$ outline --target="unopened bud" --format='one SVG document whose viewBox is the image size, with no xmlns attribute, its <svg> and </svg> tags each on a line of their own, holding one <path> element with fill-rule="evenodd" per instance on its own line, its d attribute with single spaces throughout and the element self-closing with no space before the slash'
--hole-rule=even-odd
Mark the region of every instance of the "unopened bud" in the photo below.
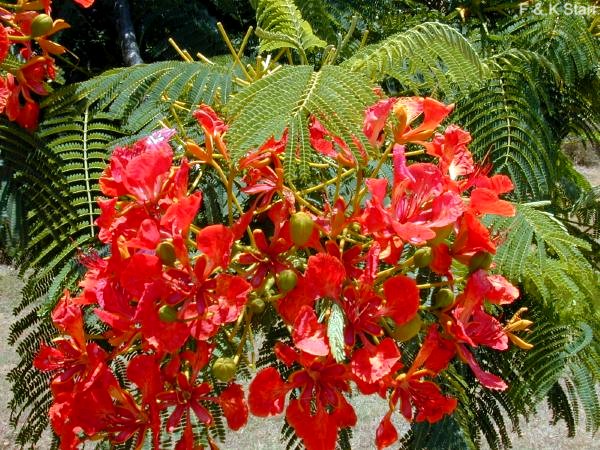
<svg viewBox="0 0 600 450">
<path fill-rule="evenodd" d="M 31 36 L 34 38 L 43 36 L 49 34 L 53 27 L 53 20 L 49 15 L 45 14 L 38 14 L 33 20 L 31 24 Z"/>
<path fill-rule="evenodd" d="M 410 340 L 418 334 L 420 330 L 422 325 L 422 321 L 420 316 L 418 313 L 413 319 L 406 323 L 401 325 L 395 325 L 392 330 L 391 336 L 395 339 L 402 342 Z"/>
<path fill-rule="evenodd" d="M 432 308 L 437 309 L 445 309 L 449 307 L 453 304 L 455 299 L 453 291 L 447 288 L 443 288 L 436 292 L 433 298 Z"/>
<path fill-rule="evenodd" d="M 215 378 L 220 381 L 227 382 L 231 380 L 235 375 L 237 368 L 237 364 L 233 358 L 226 357 L 222 357 L 217 359 L 214 363 L 212 367 L 212 372 Z"/>
<path fill-rule="evenodd" d="M 258 297 L 256 297 L 249 302 L 249 307 L 253 314 L 261 314 L 264 310 L 266 306 L 265 302 L 262 298 Z"/>
<path fill-rule="evenodd" d="M 306 244 L 310 238 L 314 228 L 314 222 L 310 215 L 304 212 L 297 212 L 291 216 L 290 221 L 290 230 L 291 238 L 293 243 L 298 246 L 302 246 Z"/>
<path fill-rule="evenodd" d="M 276 282 L 278 289 L 279 287 L 280 292 L 285 293 L 290 291 L 296 287 L 297 281 L 297 275 L 295 271 L 290 269 L 287 269 L 282 271 L 277 274 Z"/>
<path fill-rule="evenodd" d="M 473 272 L 479 269 L 487 270 L 491 265 L 493 257 L 489 252 L 481 251 L 477 251 L 471 258 L 469 265 L 469 271 Z"/>
<path fill-rule="evenodd" d="M 176 260 L 175 246 L 169 241 L 162 241 L 157 245 L 156 249 L 156 253 L 159 258 L 164 265 L 169 266 L 173 266 Z"/>
<path fill-rule="evenodd" d="M 433 258 L 432 251 L 430 247 L 424 247 L 419 249 L 414 253 L 413 258 L 413 263 L 417 268 L 421 268 L 429 266 Z"/>
<path fill-rule="evenodd" d="M 171 323 L 176 321 L 177 319 L 177 309 L 172 306 L 168 305 L 164 305 L 160 307 L 159 312 L 159 316 L 160 320 L 167 323 Z"/>
</svg>

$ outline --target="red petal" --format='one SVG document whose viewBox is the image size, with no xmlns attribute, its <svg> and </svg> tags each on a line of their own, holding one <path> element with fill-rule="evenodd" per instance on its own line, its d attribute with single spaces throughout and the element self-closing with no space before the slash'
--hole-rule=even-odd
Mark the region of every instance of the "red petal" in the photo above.
<svg viewBox="0 0 600 450">
<path fill-rule="evenodd" d="M 487 280 L 489 284 L 489 289 L 484 297 L 493 303 L 501 305 L 511 303 L 519 297 L 519 290 L 502 276 L 500 275 L 487 275 Z"/>
<path fill-rule="evenodd" d="M 473 356 L 462 344 L 458 348 L 459 354 L 467 363 L 475 375 L 482 385 L 490 389 L 502 391 L 507 389 L 508 385 L 499 377 L 482 369 Z"/>
<path fill-rule="evenodd" d="M 163 382 L 160 370 L 160 361 L 154 355 L 139 355 L 132 359 L 127 366 L 127 377 L 138 386 L 144 402 L 149 403 L 154 403 L 156 395 L 163 391 Z"/>
<path fill-rule="evenodd" d="M 410 400 L 416 409 L 416 415 L 415 420 L 418 422 L 426 421 L 430 423 L 434 423 L 439 421 L 445 416 L 451 414 L 455 409 L 457 405 L 456 399 L 444 396 L 436 383 L 429 381 L 410 379 L 409 385 Z"/>
<path fill-rule="evenodd" d="M 247 423 L 248 415 L 248 407 L 244 399 L 244 392 L 240 385 L 236 384 L 231 384 L 228 388 L 223 391 L 219 397 L 219 404 L 220 404 L 227 421 L 229 428 L 235 431 L 240 429 Z"/>
<path fill-rule="evenodd" d="M 200 192 L 196 192 L 190 196 L 182 198 L 176 203 L 171 204 L 161 219 L 160 223 L 162 227 L 166 228 L 171 234 L 187 234 L 190 225 L 193 221 L 197 213 L 200 206 L 202 196 Z"/>
<path fill-rule="evenodd" d="M 77 4 L 85 8 L 92 6 L 95 0 L 74 0 Z"/>
<path fill-rule="evenodd" d="M 399 325 L 403 324 L 414 318 L 418 311 L 420 303 L 420 295 L 415 281 L 407 276 L 400 275 L 387 279 L 383 286 L 387 303 L 385 307 L 384 313 L 393 319 Z"/>
<path fill-rule="evenodd" d="M 454 356 L 456 352 L 455 342 L 442 338 L 439 333 L 436 325 L 431 325 L 420 349 L 413 362 L 410 372 L 424 367 L 436 373 L 443 371 Z"/>
<path fill-rule="evenodd" d="M 472 191 L 470 199 L 470 207 L 477 215 L 492 214 L 509 217 L 513 217 L 516 212 L 514 205 L 507 201 L 499 199 L 498 194 L 489 189 L 483 188 L 477 188 Z"/>
<path fill-rule="evenodd" d="M 389 338 L 385 338 L 379 345 L 367 347 L 357 350 L 352 357 L 351 366 L 352 372 L 363 381 L 371 384 L 379 380 L 390 373 L 395 364 L 400 358 L 400 353 L 393 339 Z"/>
<path fill-rule="evenodd" d="M 302 440 L 307 450 L 334 450 L 336 445 L 337 433 L 337 424 L 331 415 L 327 414 L 319 404 L 315 415 L 311 415 L 310 411 L 304 410 L 299 400 L 291 400 L 286 412 L 286 418 L 289 424 L 293 427 L 297 434 Z"/>
<path fill-rule="evenodd" d="M 316 314 L 310 306 L 305 305 L 300 310 L 299 314 L 294 323 L 292 338 L 296 347 L 301 350 L 312 355 L 321 356 L 325 356 L 329 354 L 329 347 L 326 340 L 326 329 L 325 325 L 318 322 Z"/>
<path fill-rule="evenodd" d="M 452 258 L 448 245 L 444 243 L 440 244 L 432 247 L 433 260 L 430 264 L 430 268 L 435 272 L 442 275 L 445 275 L 449 273 L 452 262 Z"/>
<path fill-rule="evenodd" d="M 277 370 L 273 367 L 269 367 L 259 372 L 249 386 L 249 391 L 248 402 L 251 414 L 261 417 L 265 417 L 279 414 L 283 411 L 285 402 L 285 396 L 290 389 L 282 379 Z"/>
<path fill-rule="evenodd" d="M 83 319 L 81 307 L 73 302 L 69 292 L 65 291 L 63 296 L 52 312 L 52 319 L 56 327 L 62 332 L 73 337 L 81 349 L 85 349 L 85 340 L 83 326 Z"/>
<path fill-rule="evenodd" d="M 168 146 L 158 146 L 150 148 L 131 160 L 126 167 L 123 181 L 129 192 L 135 196 L 140 201 L 152 201 L 157 199 L 162 187 L 163 182 L 167 176 L 171 167 L 173 155 L 172 149 Z"/>
<path fill-rule="evenodd" d="M 209 263 L 206 272 L 211 273 L 215 268 L 219 267 L 224 268 L 228 265 L 232 246 L 234 238 L 233 233 L 230 229 L 220 224 L 208 226 L 202 229 L 197 236 L 197 243 L 198 249 L 204 253 L 208 257 Z"/>
<path fill-rule="evenodd" d="M 214 317 L 214 323 L 218 325 L 225 323 L 229 323 L 237 320 L 247 302 L 247 296 L 253 287 L 241 277 L 227 274 L 220 274 L 217 279 L 217 285 L 214 293 L 218 296 L 219 317 Z"/>
<path fill-rule="evenodd" d="M 380 423 L 377 429 L 376 434 L 376 440 L 375 440 L 378 450 L 388 447 L 393 444 L 398 440 L 398 435 L 397 431 L 395 427 L 391 421 L 391 415 L 393 411 L 389 411 L 384 417 Z"/>
<path fill-rule="evenodd" d="M 321 253 L 309 257 L 307 267 L 305 274 L 307 282 L 314 290 L 319 297 L 337 298 L 341 295 L 343 281 L 346 279 L 346 273 L 344 267 L 340 260 L 328 254 Z"/>
<path fill-rule="evenodd" d="M 8 34 L 5 27 L 1 25 L 0 26 L 0 62 L 4 61 L 4 60 L 8 54 L 9 46 L 10 48 L 10 43 L 8 38 Z"/>
<path fill-rule="evenodd" d="M 294 349 L 288 345 L 281 342 L 277 342 L 274 348 L 274 352 L 277 358 L 284 363 L 288 367 L 298 360 L 298 355 Z"/>
<path fill-rule="evenodd" d="M 397 98 L 390 98 L 382 100 L 371 106 L 365 111 L 365 116 L 363 128 L 363 132 L 373 146 L 378 147 L 382 144 L 383 140 L 382 134 L 388 117 L 394 105 L 397 101 Z"/>
</svg>

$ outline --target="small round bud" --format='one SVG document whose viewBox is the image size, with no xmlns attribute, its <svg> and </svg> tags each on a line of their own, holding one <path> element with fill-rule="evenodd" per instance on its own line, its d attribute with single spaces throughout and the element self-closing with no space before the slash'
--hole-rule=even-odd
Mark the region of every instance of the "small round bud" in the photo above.
<svg viewBox="0 0 600 450">
<path fill-rule="evenodd" d="M 297 212 L 291 216 L 290 221 L 290 230 L 291 238 L 293 243 L 298 246 L 302 246 L 306 244 L 310 238 L 314 228 L 314 222 L 310 215 L 304 212 Z"/>
<path fill-rule="evenodd" d="M 489 252 L 481 251 L 477 251 L 471 258 L 469 264 L 469 271 L 473 272 L 479 269 L 487 270 L 491 265 L 493 257 Z"/>
<path fill-rule="evenodd" d="M 49 34 L 53 27 L 53 20 L 49 15 L 45 14 L 38 14 L 33 20 L 31 24 L 31 36 L 35 38 L 43 36 Z"/>
<path fill-rule="evenodd" d="M 168 305 L 164 305 L 160 307 L 159 312 L 159 316 L 160 320 L 167 323 L 171 323 L 176 321 L 177 319 L 177 309 L 172 306 Z"/>
<path fill-rule="evenodd" d="M 231 380 L 235 375 L 237 368 L 237 364 L 233 358 L 226 357 L 222 357 L 217 359 L 214 363 L 212 367 L 212 373 L 216 379 L 223 382 L 227 382 Z"/>
<path fill-rule="evenodd" d="M 276 283 L 278 288 L 282 293 L 286 293 L 294 289 L 297 283 L 297 275 L 295 271 L 290 269 L 286 269 L 278 273 L 276 279 Z"/>
<path fill-rule="evenodd" d="M 415 317 L 406 323 L 401 325 L 395 325 L 392 331 L 391 336 L 395 339 L 402 342 L 410 340 L 418 334 L 421 328 L 422 324 L 421 316 L 418 313 Z"/>
<path fill-rule="evenodd" d="M 432 251 L 430 247 L 424 247 L 419 249 L 414 253 L 413 257 L 413 261 L 414 265 L 418 268 L 423 268 L 428 266 L 431 262 L 433 257 L 432 255 Z"/>
<path fill-rule="evenodd" d="M 433 298 L 432 308 L 437 309 L 445 309 L 449 307 L 453 304 L 455 299 L 453 291 L 447 288 L 443 288 L 436 292 Z"/>
<path fill-rule="evenodd" d="M 262 298 L 258 297 L 256 297 L 249 302 L 249 307 L 253 314 L 261 314 L 264 310 L 266 306 L 265 302 Z"/>
<path fill-rule="evenodd" d="M 176 260 L 175 246 L 169 241 L 162 241 L 157 245 L 156 249 L 156 253 L 159 258 L 164 265 L 169 266 L 173 266 Z"/>
</svg>

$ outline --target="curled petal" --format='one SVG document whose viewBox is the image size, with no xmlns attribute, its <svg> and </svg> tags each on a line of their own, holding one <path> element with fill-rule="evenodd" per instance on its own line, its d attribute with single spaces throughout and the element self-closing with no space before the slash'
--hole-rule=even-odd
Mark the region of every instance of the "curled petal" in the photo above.
<svg viewBox="0 0 600 450">
<path fill-rule="evenodd" d="M 376 443 L 378 450 L 388 447 L 395 443 L 398 439 L 398 434 L 396 429 L 391 420 L 392 411 L 389 411 L 384 417 L 380 423 L 377 429 L 376 434 Z"/>
<path fill-rule="evenodd" d="M 465 360 L 481 384 L 490 389 L 502 391 L 507 389 L 508 385 L 499 377 L 482 369 L 478 364 L 474 357 L 463 345 L 458 345 L 458 354 Z"/>
<path fill-rule="evenodd" d="M 301 309 L 298 316 L 295 321 L 292 334 L 292 338 L 296 347 L 301 350 L 312 355 L 319 356 L 326 356 L 329 352 L 329 347 L 326 338 L 326 329 L 325 325 L 319 323 L 315 311 L 309 306 L 305 305 Z"/>
</svg>

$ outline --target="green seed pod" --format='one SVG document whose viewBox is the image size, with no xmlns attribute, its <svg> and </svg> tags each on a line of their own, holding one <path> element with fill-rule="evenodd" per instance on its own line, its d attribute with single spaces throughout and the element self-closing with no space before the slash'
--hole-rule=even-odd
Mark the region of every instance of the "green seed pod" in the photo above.
<svg viewBox="0 0 600 450">
<path fill-rule="evenodd" d="M 407 323 L 400 325 L 394 325 L 391 335 L 396 340 L 404 342 L 409 340 L 416 336 L 419 332 L 421 328 L 422 324 L 421 316 L 418 314 L 412 319 Z"/>
<path fill-rule="evenodd" d="M 177 309 L 172 306 L 168 305 L 164 305 L 160 307 L 159 312 L 159 316 L 160 320 L 167 323 L 171 323 L 176 321 L 177 319 Z"/>
<path fill-rule="evenodd" d="M 262 298 L 258 297 L 252 299 L 249 304 L 249 307 L 253 314 L 261 314 L 264 310 L 266 306 L 265 302 Z"/>
<path fill-rule="evenodd" d="M 493 257 L 490 253 L 483 251 L 477 251 L 471 258 L 469 265 L 469 269 L 471 273 L 479 269 L 487 270 L 491 265 Z"/>
<path fill-rule="evenodd" d="M 432 255 L 432 251 L 430 247 L 424 247 L 419 249 L 414 253 L 413 258 L 413 262 L 416 267 L 421 268 L 429 266 L 431 262 L 433 257 Z"/>
<path fill-rule="evenodd" d="M 433 298 L 432 308 L 437 309 L 445 309 L 449 307 L 453 304 L 455 299 L 453 291 L 447 288 L 443 288 L 436 292 Z"/>
<path fill-rule="evenodd" d="M 176 260 L 175 246 L 169 241 L 162 241 L 157 245 L 156 249 L 156 253 L 159 258 L 164 265 L 169 266 L 173 266 Z"/>
<path fill-rule="evenodd" d="M 237 364 L 233 358 L 226 357 L 222 357 L 217 359 L 214 363 L 212 367 L 212 373 L 216 379 L 223 382 L 227 382 L 231 380 L 235 375 L 237 368 Z"/>
<path fill-rule="evenodd" d="M 38 14 L 33 20 L 31 24 L 31 36 L 34 38 L 46 35 L 52 30 L 53 26 L 53 22 L 52 18 L 48 15 L 44 14 Z"/>
<path fill-rule="evenodd" d="M 290 269 L 286 269 L 278 273 L 276 279 L 276 283 L 278 288 L 282 293 L 286 293 L 294 289 L 297 283 L 297 275 L 295 271 Z"/>
<path fill-rule="evenodd" d="M 307 213 L 303 212 L 297 212 L 291 216 L 290 221 L 290 231 L 292 242 L 296 245 L 301 247 L 307 243 L 313 231 L 314 227 L 314 221 Z"/>
</svg>

